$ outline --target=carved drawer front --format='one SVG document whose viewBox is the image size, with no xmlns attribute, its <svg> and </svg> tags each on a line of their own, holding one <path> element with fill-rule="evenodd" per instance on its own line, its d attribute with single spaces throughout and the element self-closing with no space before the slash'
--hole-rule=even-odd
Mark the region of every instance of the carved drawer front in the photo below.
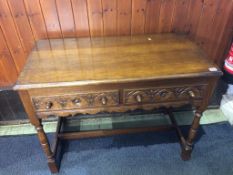
<svg viewBox="0 0 233 175">
<path fill-rule="evenodd" d="M 61 110 L 68 109 L 87 108 L 98 107 L 111 106 L 115 106 L 119 104 L 119 90 L 114 90 L 116 91 L 98 92 L 85 93 L 71 94 L 54 96 L 42 97 L 34 97 L 32 98 L 33 104 L 36 110 L 39 111 L 44 111 Z"/>
<path fill-rule="evenodd" d="M 156 88 L 152 88 L 132 89 L 125 89 L 123 94 L 124 98 L 124 104 L 135 104 L 163 102 L 169 102 L 181 100 L 201 99 L 203 97 L 206 87 L 205 85 L 201 85 L 199 86 L 193 86 L 189 87 L 184 86 L 180 87 L 174 87 Z"/>
</svg>

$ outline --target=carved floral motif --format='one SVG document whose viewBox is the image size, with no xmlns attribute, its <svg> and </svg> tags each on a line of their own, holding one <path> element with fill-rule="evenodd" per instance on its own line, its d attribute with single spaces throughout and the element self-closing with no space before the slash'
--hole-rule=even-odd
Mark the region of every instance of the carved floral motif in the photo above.
<svg viewBox="0 0 233 175">
<path fill-rule="evenodd" d="M 191 98 L 190 93 L 192 93 L 194 96 L 192 98 L 202 98 L 204 94 L 205 86 L 195 86 L 191 87 L 182 87 L 162 88 L 155 88 L 137 89 L 133 89 L 125 90 L 124 93 L 124 103 L 128 104 L 143 103 L 163 102 L 164 101 L 183 100 Z M 137 100 L 139 99 L 139 95 L 141 100 L 142 101 Z"/>
<path fill-rule="evenodd" d="M 117 91 L 110 91 L 108 92 L 95 92 L 91 93 L 75 94 L 69 95 L 71 94 L 61 96 L 43 97 L 36 97 L 32 98 L 33 103 L 35 108 L 37 111 L 54 110 L 70 109 L 77 108 L 97 107 L 104 106 L 111 106 L 118 105 L 119 103 L 119 92 Z"/>
<path fill-rule="evenodd" d="M 32 99 L 35 109 L 39 112 L 47 111 L 51 111 L 72 110 L 76 109 L 78 110 L 83 109 L 87 109 L 87 108 L 91 109 L 107 107 L 111 107 L 118 106 L 120 103 L 119 99 L 120 95 L 118 90 L 112 90 L 114 91 L 102 92 L 95 92 L 74 94 L 70 94 L 58 96 L 44 97 L 33 97 Z M 150 104 L 154 103 L 154 104 L 171 102 L 180 101 L 188 101 L 191 99 L 195 99 L 199 100 L 203 98 L 206 87 L 204 84 L 199 86 L 186 86 L 178 87 L 156 88 L 132 89 L 127 89 L 123 90 L 123 99 L 122 104 L 134 105 L 143 104 Z"/>
</svg>

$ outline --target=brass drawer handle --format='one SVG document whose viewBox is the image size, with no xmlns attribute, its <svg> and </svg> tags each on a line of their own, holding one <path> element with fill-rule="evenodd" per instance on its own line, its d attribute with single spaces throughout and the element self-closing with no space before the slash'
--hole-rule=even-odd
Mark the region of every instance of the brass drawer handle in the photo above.
<svg viewBox="0 0 233 175">
<path fill-rule="evenodd" d="M 78 105 L 80 105 L 81 101 L 81 100 L 76 98 L 75 100 L 74 98 L 73 102 L 72 100 L 73 104 Z"/>
<path fill-rule="evenodd" d="M 168 94 L 168 92 L 164 91 L 160 93 L 160 97 L 166 97 Z"/>
<path fill-rule="evenodd" d="M 47 102 L 45 107 L 47 108 L 45 109 L 51 109 L 53 105 L 53 104 L 50 100 L 49 102 Z"/>
<path fill-rule="evenodd" d="M 142 101 L 142 96 L 138 94 L 137 96 L 136 94 L 136 99 L 138 103 L 141 103 Z"/>
<path fill-rule="evenodd" d="M 191 98 L 195 98 L 195 93 L 191 90 L 189 91 L 188 92 L 188 93 Z"/>
<path fill-rule="evenodd" d="M 68 103 L 64 100 L 62 100 L 59 102 L 62 107 L 65 107 L 67 104 Z"/>
<path fill-rule="evenodd" d="M 107 104 L 107 98 L 106 97 L 102 97 L 101 100 L 102 104 L 105 105 Z"/>
<path fill-rule="evenodd" d="M 38 102 L 34 102 L 34 105 L 36 109 L 39 109 L 40 107 L 40 103 Z"/>
</svg>

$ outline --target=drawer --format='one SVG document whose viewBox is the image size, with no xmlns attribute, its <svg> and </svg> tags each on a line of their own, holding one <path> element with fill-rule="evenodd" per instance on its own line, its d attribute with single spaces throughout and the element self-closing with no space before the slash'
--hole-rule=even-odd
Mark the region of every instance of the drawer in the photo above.
<svg viewBox="0 0 233 175">
<path fill-rule="evenodd" d="M 206 87 L 206 85 L 202 85 L 198 86 L 185 86 L 179 87 L 151 88 L 130 89 L 125 89 L 123 92 L 123 100 L 124 104 L 133 104 L 152 103 L 167 102 L 178 101 L 196 99 L 200 99 L 203 97 Z"/>
<path fill-rule="evenodd" d="M 42 97 L 38 96 L 34 97 L 32 97 L 32 101 L 34 106 L 37 111 L 42 111 L 63 110 L 69 109 L 86 108 L 98 107 L 111 106 L 115 106 L 119 104 L 119 91 L 117 90 L 111 90 L 113 91 L 101 92 L 91 92 L 83 93 L 71 94 L 59 95 Z"/>
</svg>

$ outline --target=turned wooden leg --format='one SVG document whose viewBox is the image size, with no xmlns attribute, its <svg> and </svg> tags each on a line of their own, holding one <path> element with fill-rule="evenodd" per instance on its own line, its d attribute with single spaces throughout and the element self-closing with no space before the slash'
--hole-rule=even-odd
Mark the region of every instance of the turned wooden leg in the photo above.
<svg viewBox="0 0 233 175">
<path fill-rule="evenodd" d="M 17 92 L 19 93 L 21 100 L 28 115 L 28 117 L 32 125 L 34 125 L 38 135 L 39 140 L 44 152 L 46 155 L 48 161 L 48 165 L 52 173 L 56 173 L 59 171 L 58 166 L 55 161 L 55 159 L 50 147 L 47 137 L 45 133 L 40 119 L 38 119 L 35 112 L 31 102 L 30 96 L 27 91 L 21 91 Z"/>
<path fill-rule="evenodd" d="M 53 173 L 57 173 L 59 170 L 57 165 L 53 154 L 51 150 L 50 145 L 48 141 L 47 137 L 44 131 L 43 126 L 41 123 L 42 122 L 38 122 L 40 123 L 39 125 L 35 125 L 35 128 L 37 132 L 40 143 L 44 152 L 46 156 L 48 161 L 48 165 L 50 169 L 51 172 Z"/>
<path fill-rule="evenodd" d="M 190 128 L 188 137 L 184 145 L 183 146 L 181 156 L 183 160 L 189 160 L 191 157 L 191 155 L 193 147 L 193 142 L 196 136 L 197 131 L 199 126 L 200 119 L 202 115 L 202 112 L 197 110 L 195 113 L 194 119 L 192 123 L 191 128 Z"/>
</svg>

